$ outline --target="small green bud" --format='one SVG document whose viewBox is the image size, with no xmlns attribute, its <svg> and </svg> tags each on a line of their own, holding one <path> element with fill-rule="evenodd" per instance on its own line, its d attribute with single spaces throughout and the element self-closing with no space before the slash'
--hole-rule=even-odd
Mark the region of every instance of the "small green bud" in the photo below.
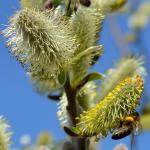
<svg viewBox="0 0 150 150">
<path fill-rule="evenodd" d="M 112 2 L 111 6 L 110 4 L 111 11 L 115 11 L 123 7 L 127 2 L 127 0 L 114 0 L 114 2 Z"/>
</svg>

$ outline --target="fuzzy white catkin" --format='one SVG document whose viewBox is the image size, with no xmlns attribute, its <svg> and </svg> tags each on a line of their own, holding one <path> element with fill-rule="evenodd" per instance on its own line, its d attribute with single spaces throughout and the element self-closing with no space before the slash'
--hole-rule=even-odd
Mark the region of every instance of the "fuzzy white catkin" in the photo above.
<svg viewBox="0 0 150 150">
<path fill-rule="evenodd" d="M 6 123 L 5 119 L 1 116 L 0 117 L 0 150 L 8 150 L 10 147 L 11 142 L 10 139 L 11 141 L 11 137 L 12 133 L 9 131 L 9 127 L 11 127 Z"/>
<path fill-rule="evenodd" d="M 27 9 L 27 8 L 20 11 L 13 16 L 10 20 L 10 24 L 8 28 L 3 31 L 4 36 L 9 39 L 7 45 L 11 47 L 11 52 L 22 65 L 27 72 L 29 72 L 31 80 L 40 87 L 39 90 L 45 88 L 41 92 L 46 92 L 51 90 L 51 88 L 57 88 L 56 85 L 58 85 L 58 77 L 61 73 L 66 71 L 70 67 L 69 62 L 71 61 L 78 44 L 77 45 L 75 37 L 72 33 L 70 24 L 65 17 L 60 15 L 56 15 L 56 12 L 53 10 L 49 12 L 42 12 L 32 9 Z M 42 86 L 46 84 L 46 87 Z"/>
<path fill-rule="evenodd" d="M 30 9 L 26 9 L 19 11 L 15 16 L 10 19 L 10 25 L 7 29 L 3 31 L 4 35 L 8 38 L 8 44 L 11 48 L 11 52 L 23 65 L 27 69 L 31 72 L 47 71 L 51 76 L 56 76 L 60 73 L 60 68 L 64 69 L 73 55 L 74 52 L 76 48 L 76 45 L 75 40 L 71 33 L 69 23 L 61 16 L 56 17 L 54 14 L 54 11 L 49 12 L 47 15 L 41 12 Z"/>
</svg>

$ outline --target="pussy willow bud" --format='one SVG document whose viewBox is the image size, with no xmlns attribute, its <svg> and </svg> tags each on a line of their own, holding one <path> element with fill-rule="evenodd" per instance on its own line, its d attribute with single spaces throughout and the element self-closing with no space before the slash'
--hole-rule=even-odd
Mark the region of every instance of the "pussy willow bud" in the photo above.
<svg viewBox="0 0 150 150">
<path fill-rule="evenodd" d="M 61 16 L 55 16 L 54 12 L 53 10 L 47 14 L 37 11 L 30 9 L 25 9 L 18 12 L 15 16 L 10 19 L 10 25 L 7 29 L 3 31 L 4 35 L 8 38 L 8 44 L 11 48 L 11 53 L 15 56 L 28 72 L 38 75 L 38 73 L 42 73 L 47 74 L 53 78 L 57 77 L 60 72 L 65 70 L 68 65 L 68 63 L 72 58 L 74 52 L 76 48 L 76 45 L 74 37 L 72 35 L 69 23 Z"/>
<path fill-rule="evenodd" d="M 116 0 L 112 1 L 112 4 L 110 5 L 111 11 L 115 11 L 121 8 L 122 7 L 126 4 L 127 0 Z"/>
</svg>

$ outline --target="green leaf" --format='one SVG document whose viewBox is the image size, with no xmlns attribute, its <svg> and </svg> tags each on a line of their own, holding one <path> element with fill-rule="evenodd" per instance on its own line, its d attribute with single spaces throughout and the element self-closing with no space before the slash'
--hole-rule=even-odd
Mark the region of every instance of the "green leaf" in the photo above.
<svg viewBox="0 0 150 150">
<path fill-rule="evenodd" d="M 93 72 L 95 73 L 91 73 L 87 75 L 80 81 L 76 87 L 77 87 L 79 91 L 85 84 L 86 84 L 91 81 L 95 80 L 99 80 L 103 78 L 105 76 L 97 72 Z"/>
<path fill-rule="evenodd" d="M 75 127 L 72 127 L 71 129 L 74 133 L 78 133 L 79 131 L 79 129 Z"/>
<path fill-rule="evenodd" d="M 91 73 L 86 75 L 82 75 L 82 73 L 80 77 L 79 75 L 79 79 L 78 77 L 75 81 L 74 79 L 73 86 L 74 87 L 76 87 L 80 89 L 81 88 L 88 82 L 96 80 L 100 80 L 100 79 L 104 78 L 104 75 L 100 73 L 96 72 Z"/>
<path fill-rule="evenodd" d="M 92 72 L 94 73 L 90 73 L 89 76 L 88 83 L 89 81 L 98 80 L 102 80 L 100 79 L 104 78 L 104 74 L 103 74 L 96 72 Z"/>
<path fill-rule="evenodd" d="M 78 136 L 78 129 L 74 127 L 72 128 L 70 128 L 66 126 L 64 126 L 64 131 L 69 135 L 74 137 Z"/>
<path fill-rule="evenodd" d="M 111 10 L 112 11 L 116 11 L 121 8 L 126 4 L 127 0 L 115 0 L 117 1 L 112 2 L 110 6 Z"/>
<path fill-rule="evenodd" d="M 61 86 L 62 85 L 63 86 L 65 84 L 66 80 L 66 73 L 63 69 L 60 74 L 58 76 L 58 80 Z"/>
</svg>

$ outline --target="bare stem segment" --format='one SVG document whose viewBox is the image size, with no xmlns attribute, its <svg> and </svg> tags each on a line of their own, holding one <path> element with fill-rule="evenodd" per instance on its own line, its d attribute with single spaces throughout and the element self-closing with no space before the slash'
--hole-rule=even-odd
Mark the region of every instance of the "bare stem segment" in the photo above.
<svg viewBox="0 0 150 150">
<path fill-rule="evenodd" d="M 70 82 L 69 76 L 67 76 L 67 79 L 65 84 L 64 87 L 65 92 L 68 100 L 68 104 L 67 108 L 66 108 L 70 117 L 70 118 L 72 125 L 72 126 L 76 126 L 77 120 L 75 119 L 78 115 L 77 108 L 76 97 L 77 93 L 77 89 L 72 88 Z M 71 139 L 77 150 L 87 150 L 88 146 L 87 141 L 89 141 L 85 138 L 83 138 L 71 137 Z"/>
</svg>

